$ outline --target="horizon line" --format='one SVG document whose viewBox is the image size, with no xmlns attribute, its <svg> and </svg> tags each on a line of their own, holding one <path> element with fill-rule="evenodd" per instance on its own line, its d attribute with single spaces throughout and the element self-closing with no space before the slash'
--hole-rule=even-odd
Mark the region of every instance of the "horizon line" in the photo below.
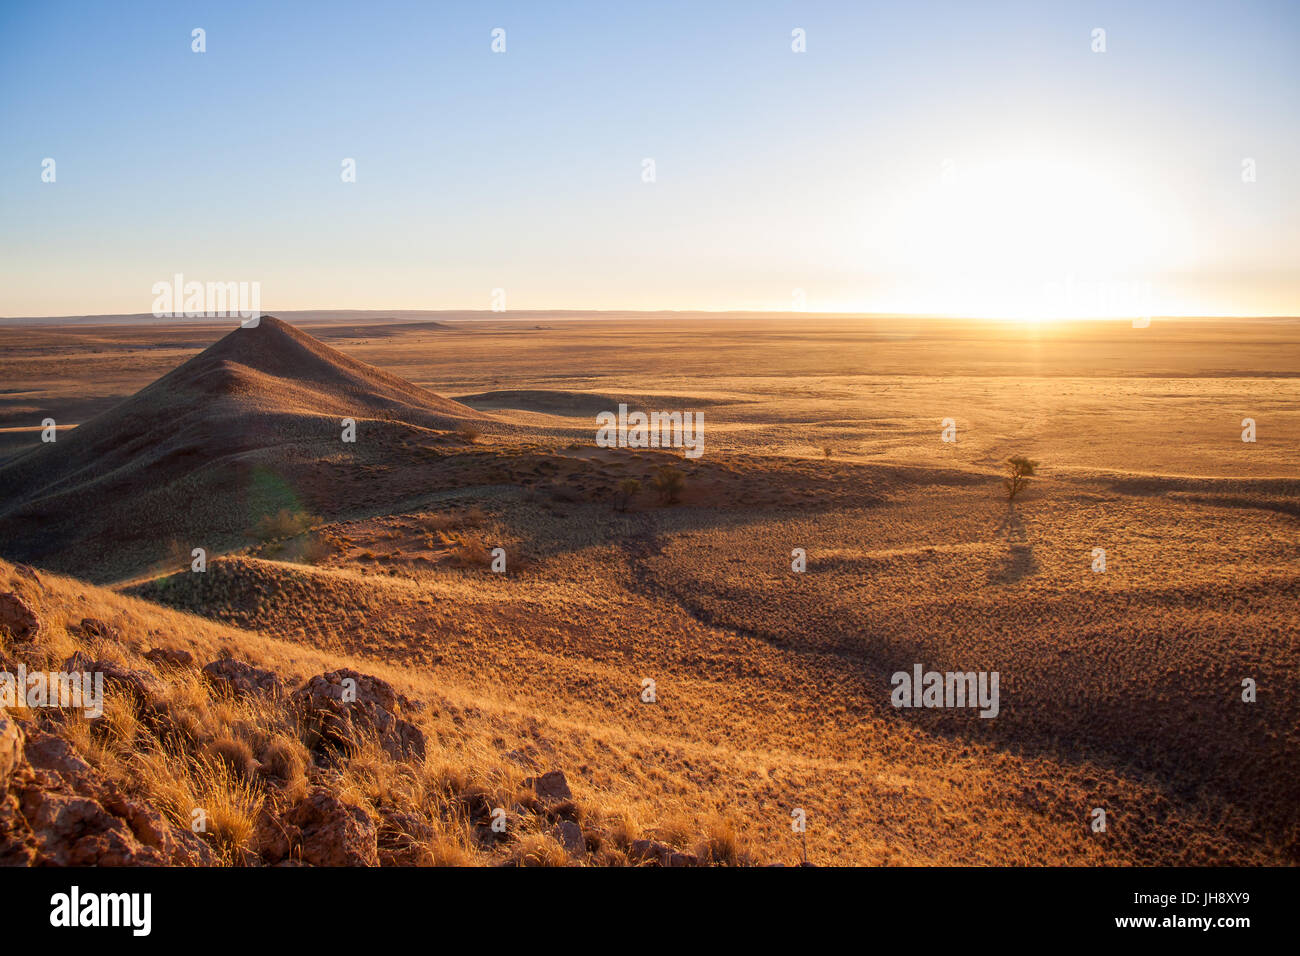
<svg viewBox="0 0 1300 956">
<path fill-rule="evenodd" d="M 382 313 L 420 315 L 468 315 L 476 317 L 505 319 L 511 316 L 597 316 L 615 314 L 630 316 L 760 316 L 927 319 L 1035 324 L 1049 322 L 1120 322 L 1140 318 L 1155 320 L 1208 320 L 1227 319 L 1250 320 L 1300 320 L 1300 313 L 1217 313 L 1185 312 L 1142 315 L 1137 313 L 1120 315 L 1066 315 L 1018 316 L 933 312 L 754 309 L 628 309 L 624 308 L 586 309 L 553 308 L 504 310 L 443 308 L 425 309 L 360 309 L 298 308 L 281 310 L 261 310 L 261 316 L 316 314 L 346 316 L 350 315 L 367 316 Z M 17 324 L 100 319 L 118 320 L 117 324 L 130 324 L 119 320 L 139 320 L 138 324 L 167 324 L 210 320 L 216 324 L 239 316 L 212 316 L 204 315 L 159 317 L 151 313 L 82 313 L 75 314 L 0 316 L 0 324 Z"/>
</svg>

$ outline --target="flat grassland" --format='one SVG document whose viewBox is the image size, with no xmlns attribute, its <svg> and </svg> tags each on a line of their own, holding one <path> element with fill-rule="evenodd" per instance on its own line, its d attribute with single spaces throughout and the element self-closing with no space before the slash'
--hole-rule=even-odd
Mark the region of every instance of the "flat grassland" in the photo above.
<svg viewBox="0 0 1300 956">
<path fill-rule="evenodd" d="M 450 457 L 391 438 L 360 465 L 338 456 L 290 471 L 301 520 L 213 555 L 205 577 L 184 572 L 192 540 L 167 541 L 176 561 L 94 573 L 102 553 L 66 556 L 58 570 L 262 636 L 276 646 L 328 651 L 405 674 L 411 690 L 455 695 L 465 747 L 568 768 L 576 792 L 650 822 L 726 819 L 759 858 L 795 862 L 805 847 L 790 825 L 792 809 L 806 811 L 808 859 L 839 864 L 1294 864 L 1300 861 L 1300 477 L 1300 321 L 1290 319 L 1016 324 L 884 317 L 537 314 L 471 317 L 340 316 L 299 326 L 334 349 L 467 405 L 510 428 L 468 437 L 455 484 L 431 479 Z M 0 466 L 35 446 L 42 418 L 56 419 L 61 438 L 213 344 L 230 325 L 0 327 Z M 704 456 L 595 447 L 595 414 L 619 406 L 704 414 Z M 894 709 L 890 676 L 918 664 L 928 670 L 999 672 L 1001 713 L 983 720 L 974 709 Z M 1000 461 L 1019 453 L 1042 463 L 1028 491 L 1010 506 L 1000 488 Z M 649 486 L 655 468 L 670 461 L 686 475 L 680 502 L 661 504 Z M 642 481 L 626 510 L 617 506 L 620 480 Z M 507 572 L 491 573 L 487 554 L 504 546 Z M 1091 832 L 1093 809 L 1106 809 L 1107 832 Z M 1242 702 L 1243 679 L 1258 685 L 1257 702 Z M 803 548 L 808 570 L 791 571 L 792 551 Z M 644 680 L 654 681 L 656 703 L 641 701 Z M 1244 418 L 1255 422 L 1255 442 L 1242 441 Z"/>
</svg>

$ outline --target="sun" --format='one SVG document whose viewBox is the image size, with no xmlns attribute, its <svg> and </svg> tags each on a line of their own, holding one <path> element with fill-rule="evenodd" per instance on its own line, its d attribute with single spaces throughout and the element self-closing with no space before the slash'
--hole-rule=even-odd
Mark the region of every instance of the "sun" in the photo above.
<svg viewBox="0 0 1300 956">
<path fill-rule="evenodd" d="M 1170 238 L 1167 223 L 1144 195 L 1127 184 L 1121 170 L 1037 154 L 1016 154 L 965 168 L 955 163 L 945 167 L 942 174 L 891 201 L 867 229 L 867 255 L 881 267 L 903 275 L 921 310 L 1037 322 L 1053 318 L 1131 315 L 1150 310 L 1150 283 L 1142 278 L 1155 250 L 1168 250 Z"/>
</svg>

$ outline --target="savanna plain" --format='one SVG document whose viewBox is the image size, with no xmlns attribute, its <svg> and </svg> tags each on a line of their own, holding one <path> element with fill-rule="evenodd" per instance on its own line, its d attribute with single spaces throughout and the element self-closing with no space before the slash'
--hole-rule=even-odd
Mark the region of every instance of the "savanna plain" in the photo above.
<svg viewBox="0 0 1300 956">
<path fill-rule="evenodd" d="M 107 675 L 105 716 L 91 720 L 69 708 L 9 708 L 0 807 L 0 860 L 22 863 L 360 864 L 1293 865 L 1300 861 L 1300 477 L 1300 319 L 1172 319 L 1025 323 L 824 314 L 284 313 L 246 329 L 225 321 L 0 325 L 0 670 L 94 666 Z M 892 674 L 924 670 L 999 673 L 999 712 L 893 707 Z M 702 414 L 702 453 L 597 446 L 597 414 L 631 409 Z M 1008 502 L 1002 462 L 1019 454 L 1039 463 L 1025 491 Z M 361 687 L 359 704 L 339 699 L 348 676 Z"/>
</svg>

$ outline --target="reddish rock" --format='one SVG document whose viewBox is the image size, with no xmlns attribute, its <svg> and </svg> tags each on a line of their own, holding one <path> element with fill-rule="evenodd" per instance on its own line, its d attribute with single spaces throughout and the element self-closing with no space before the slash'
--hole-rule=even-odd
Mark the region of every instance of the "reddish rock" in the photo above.
<svg viewBox="0 0 1300 956">
<path fill-rule="evenodd" d="M 138 841 L 160 852 L 168 866 L 214 866 L 218 861 L 216 854 L 201 838 L 190 830 L 174 826 L 158 811 L 141 802 L 128 799 L 114 786 L 109 785 L 100 799 L 105 809 L 124 820 Z"/>
<path fill-rule="evenodd" d="M 128 693 L 134 697 L 139 711 L 151 711 L 159 707 L 166 694 L 166 685 L 150 671 L 127 667 L 108 660 L 93 660 L 83 652 L 77 651 L 60 665 L 63 672 L 71 673 L 102 674 L 106 696 L 112 692 Z"/>
<path fill-rule="evenodd" d="M 673 850 L 661 841 L 643 840 L 632 841 L 628 853 L 629 859 L 636 863 L 650 865 L 665 866 L 669 864 Z"/>
<path fill-rule="evenodd" d="M 116 627 L 98 619 L 83 618 L 80 624 L 82 634 L 89 637 L 120 642 L 122 638 L 121 632 Z"/>
<path fill-rule="evenodd" d="M 350 757 L 359 750 L 368 736 L 374 736 L 386 752 L 396 759 L 423 759 L 426 752 L 426 737 L 416 725 L 396 715 L 391 708 L 408 707 L 409 703 L 382 680 L 346 668 L 313 677 L 292 696 L 308 730 L 317 736 L 317 745 L 312 749 L 331 751 Z"/>
<path fill-rule="evenodd" d="M 234 697 L 261 695 L 280 697 L 285 693 L 285 686 L 273 672 L 259 668 L 234 658 L 226 658 L 206 664 L 202 670 L 203 676 L 221 693 Z"/>
<path fill-rule="evenodd" d="M 532 788 L 541 800 L 548 803 L 572 800 L 572 794 L 563 771 L 554 770 L 537 777 L 530 777 L 523 780 L 523 786 Z"/>
<path fill-rule="evenodd" d="M 161 813 L 127 796 L 93 769 L 62 737 L 36 729 L 28 729 L 16 761 L 8 748 L 0 748 L 0 763 L 8 756 L 13 765 L 5 777 L 10 792 L 0 800 L 0 865 L 123 866 L 158 865 L 214 865 L 217 857 L 196 835 L 170 824 Z M 8 719 L 0 715 L 0 741 L 8 737 L 3 728 Z"/>
<path fill-rule="evenodd" d="M 586 852 L 586 841 L 580 826 L 575 822 L 568 820 L 560 820 L 553 828 L 553 834 L 557 840 L 571 856 L 583 856 Z"/>
<path fill-rule="evenodd" d="M 284 817 L 284 822 L 300 831 L 301 861 L 317 866 L 378 866 L 377 834 L 375 824 L 362 809 L 345 803 L 324 787 L 316 787 Z"/>
<path fill-rule="evenodd" d="M 347 668 L 343 668 L 314 677 L 307 685 L 314 694 L 342 701 L 345 695 L 345 680 L 354 681 L 355 694 L 357 702 L 372 703 L 392 713 L 417 709 L 415 703 L 397 692 L 392 686 L 382 679 Z"/>
<path fill-rule="evenodd" d="M 16 642 L 28 642 L 34 639 L 39 631 L 41 622 L 34 610 L 16 593 L 7 592 L 0 595 L 0 628 L 7 629 L 10 639 Z"/>
<path fill-rule="evenodd" d="M 24 745 L 24 757 L 33 768 L 57 773 L 65 785 L 74 790 L 87 790 L 94 787 L 96 774 L 91 765 L 80 756 L 65 739 L 55 734 L 32 729 Z"/>
<path fill-rule="evenodd" d="M 296 826 L 279 817 L 264 807 L 256 819 L 252 843 L 263 860 L 268 864 L 277 865 L 288 860 L 295 847 L 302 846 L 302 831 Z"/>
<path fill-rule="evenodd" d="M 14 720 L 10 718 L 5 710 L 0 707 L 0 800 L 7 796 L 10 777 L 19 766 L 23 758 L 24 735 Z"/>
<path fill-rule="evenodd" d="M 0 799 L 0 867 L 10 867 L 29 866 L 35 864 L 37 853 L 34 838 L 21 815 L 16 795 L 10 794 Z"/>
<path fill-rule="evenodd" d="M 99 866 L 160 865 L 166 862 L 158 851 L 139 842 L 125 821 L 109 812 L 99 803 L 91 798 L 52 791 L 37 786 L 26 789 L 20 796 L 21 813 L 39 844 L 38 862 L 62 866 Z"/>
<path fill-rule="evenodd" d="M 155 664 L 177 667 L 189 667 L 194 665 L 194 657 L 190 652 L 183 650 L 175 650 L 160 648 L 153 648 L 143 655 L 145 659 Z"/>
</svg>

